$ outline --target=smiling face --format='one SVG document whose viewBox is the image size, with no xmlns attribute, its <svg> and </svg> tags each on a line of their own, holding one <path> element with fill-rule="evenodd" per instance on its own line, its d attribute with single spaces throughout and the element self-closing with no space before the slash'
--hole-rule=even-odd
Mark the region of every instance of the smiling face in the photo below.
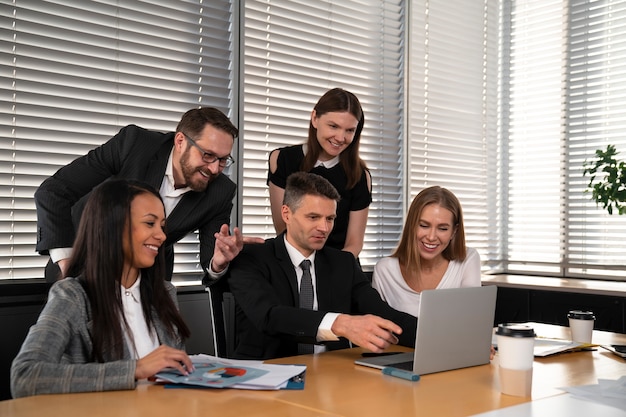
<svg viewBox="0 0 626 417">
<path fill-rule="evenodd" d="M 421 213 L 416 231 L 417 247 L 422 260 L 428 262 L 436 261 L 443 258 L 442 252 L 449 246 L 455 232 L 455 227 L 453 221 L 454 217 L 451 211 L 440 206 L 439 204 L 433 203 L 425 206 Z"/>
<path fill-rule="evenodd" d="M 336 208 L 337 204 L 335 200 L 317 195 L 305 195 L 296 209 L 292 210 L 286 205 L 282 205 L 282 217 L 286 225 L 286 235 L 287 241 L 297 249 L 303 256 L 308 257 L 313 251 L 321 249 L 324 245 L 333 227 L 336 216 Z"/>
<path fill-rule="evenodd" d="M 173 166 L 176 188 L 181 188 L 187 186 L 197 192 L 203 192 L 206 188 L 225 168 L 217 161 L 210 163 L 205 163 L 202 158 L 203 154 L 198 148 L 194 146 L 187 140 L 182 132 L 177 132 L 175 138 L 175 145 L 173 162 Z M 230 134 L 211 125 L 207 124 L 200 134 L 195 137 L 190 137 L 195 141 L 196 145 L 205 151 L 219 158 L 223 158 L 231 155 L 234 139 Z"/>
<path fill-rule="evenodd" d="M 165 211 L 162 203 L 155 195 L 144 193 L 136 196 L 131 202 L 129 223 L 130 233 L 125 233 L 123 242 L 124 254 L 124 277 L 131 280 L 128 286 L 132 285 L 140 269 L 151 267 L 154 263 L 160 247 L 167 238 L 164 231 L 165 223 Z"/>
<path fill-rule="evenodd" d="M 328 112 L 318 116 L 314 109 L 311 116 L 311 121 L 312 125 L 316 130 L 317 139 L 322 149 L 318 159 L 322 161 L 326 161 L 331 159 L 338 155 L 352 143 L 358 125 L 358 121 L 355 116 L 348 112 Z"/>
</svg>

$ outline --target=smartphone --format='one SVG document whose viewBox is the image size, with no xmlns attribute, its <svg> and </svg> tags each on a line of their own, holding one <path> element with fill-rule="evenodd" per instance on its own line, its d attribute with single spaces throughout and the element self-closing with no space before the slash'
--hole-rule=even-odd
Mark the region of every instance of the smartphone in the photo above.
<svg viewBox="0 0 626 417">
<path fill-rule="evenodd" d="M 602 345 L 602 347 L 623 358 L 626 358 L 626 345 Z"/>
</svg>

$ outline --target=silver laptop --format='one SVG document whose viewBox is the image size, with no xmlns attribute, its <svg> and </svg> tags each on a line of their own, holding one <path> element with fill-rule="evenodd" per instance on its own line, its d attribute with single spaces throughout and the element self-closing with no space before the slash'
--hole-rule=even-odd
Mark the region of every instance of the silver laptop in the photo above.
<svg viewBox="0 0 626 417">
<path fill-rule="evenodd" d="M 485 364 L 489 363 L 494 321 L 497 287 L 492 285 L 480 287 L 428 290 L 422 291 L 414 352 L 407 352 L 384 356 L 364 357 L 354 362 L 357 364 L 377 368 L 394 367 L 412 371 L 416 374 L 420 375 Z"/>
</svg>

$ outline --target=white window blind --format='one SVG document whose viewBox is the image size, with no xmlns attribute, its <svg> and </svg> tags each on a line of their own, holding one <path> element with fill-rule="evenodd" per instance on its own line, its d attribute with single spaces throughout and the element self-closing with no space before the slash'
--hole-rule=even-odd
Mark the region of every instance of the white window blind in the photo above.
<svg viewBox="0 0 626 417">
<path fill-rule="evenodd" d="M 0 137 L 0 279 L 23 278 L 41 278 L 47 258 L 35 253 L 36 218 L 33 194 L 40 183 L 60 167 L 109 139 L 123 126 L 131 123 L 155 130 L 172 131 L 183 113 L 190 108 L 207 105 L 217 107 L 226 112 L 232 107 L 232 35 L 231 2 L 214 0 L 209 2 L 168 0 L 140 1 L 85 1 L 81 0 L 43 1 L 14 0 L 0 4 L 0 90 L 2 95 Z M 197 237 L 191 236 L 177 244 L 175 272 L 198 271 Z"/>
<path fill-rule="evenodd" d="M 566 8 L 562 0 L 515 1 L 515 5 L 505 12 L 510 18 L 510 54 L 505 59 L 505 71 L 509 71 L 508 76 L 504 81 L 506 93 L 503 102 L 505 116 L 503 126 L 503 143 L 507 170 L 508 210 L 506 214 L 507 230 L 507 269 L 511 271 L 559 273 L 564 246 L 563 238 L 564 216 L 564 184 L 562 174 L 564 158 L 562 91 L 563 93 L 565 45 L 562 38 L 565 27 Z"/>
<path fill-rule="evenodd" d="M 610 215 L 590 200 L 590 194 L 584 193 L 589 177 L 582 176 L 584 160 L 593 158 L 596 149 L 605 149 L 607 144 L 615 144 L 623 161 L 626 156 L 626 74 L 624 70 L 626 38 L 626 1 L 540 0 L 517 0 L 505 3 L 504 16 L 506 23 L 503 39 L 506 53 L 503 62 L 503 138 L 508 176 L 505 192 L 508 196 L 508 234 L 504 243 L 507 250 L 507 271 L 572 276 L 626 278 L 626 266 L 623 241 L 626 234 L 626 216 Z"/>
<path fill-rule="evenodd" d="M 583 193 L 590 177 L 582 177 L 584 160 L 593 158 L 596 149 L 606 149 L 607 144 L 614 144 L 620 153 L 617 159 L 626 160 L 626 1 L 590 1 L 572 0 L 570 6 L 570 18 L 568 43 L 569 49 L 567 66 L 569 70 L 566 97 L 567 106 L 566 147 L 567 164 L 565 173 L 567 214 L 566 219 L 565 260 L 567 276 L 592 275 L 602 275 L 626 279 L 626 254 L 624 241 L 626 236 L 626 215 L 610 214 L 590 200 L 590 194 Z"/>
<path fill-rule="evenodd" d="M 503 229 L 499 217 L 501 201 L 498 196 L 499 161 L 497 149 L 498 9 L 496 1 L 470 2 L 464 0 L 440 1 L 411 1 L 409 71 L 408 151 L 407 160 L 410 197 L 406 205 L 424 188 L 435 185 L 447 188 L 457 196 L 463 207 L 467 245 L 478 250 L 485 265 L 493 268 L 497 266 L 492 260 L 496 260 L 501 249 L 498 244 Z"/>
<path fill-rule="evenodd" d="M 402 143 L 404 40 L 404 10 L 402 1 L 363 0 L 359 1 L 250 1 L 245 1 L 244 34 L 244 138 L 242 224 L 245 234 L 267 237 L 275 236 L 270 210 L 269 195 L 266 183 L 269 152 L 277 147 L 299 144 L 306 142 L 311 110 L 321 95 L 330 88 L 342 87 L 357 95 L 365 112 L 365 124 L 361 139 L 361 155 L 371 169 L 373 180 L 373 202 L 370 208 L 364 246 L 360 259 L 364 270 L 370 270 L 381 255 L 386 254 L 397 242 L 402 224 L 403 205 L 402 170 Z"/>
<path fill-rule="evenodd" d="M 241 127 L 237 165 L 241 222 L 246 236 L 274 236 L 266 183 L 268 154 L 273 148 L 305 142 L 311 108 L 323 92 L 338 85 L 357 94 L 367 117 L 360 151 L 373 173 L 374 193 L 361 260 L 366 271 L 396 246 L 402 228 L 404 212 L 415 195 L 426 186 L 440 184 L 455 192 L 464 207 L 468 244 L 478 249 L 486 270 L 572 276 L 626 278 L 623 238 L 626 234 L 626 216 L 608 215 L 583 193 L 589 178 L 582 176 L 582 162 L 593 157 L 595 150 L 614 143 L 626 160 L 626 77 L 624 52 L 626 12 L 625 0 L 487 0 L 470 2 L 462 0 L 317 1 L 257 0 L 242 1 L 241 24 L 230 1 L 39 1 L 17 0 L 0 2 L 0 92 L 0 278 L 41 278 L 46 258 L 35 253 L 35 213 L 32 199 L 35 188 L 59 167 L 107 140 L 129 122 L 159 130 L 172 130 L 185 109 L 208 104 L 224 110 Z M 194 235 L 177 245 L 176 273 L 197 271 L 197 243 Z M 235 46 L 240 31 L 243 49 L 240 68 Z"/>
</svg>

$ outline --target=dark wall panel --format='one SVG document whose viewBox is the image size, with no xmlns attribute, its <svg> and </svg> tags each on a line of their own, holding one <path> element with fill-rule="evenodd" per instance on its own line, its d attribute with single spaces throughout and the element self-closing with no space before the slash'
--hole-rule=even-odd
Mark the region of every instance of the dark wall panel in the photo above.
<svg viewBox="0 0 626 417">
<path fill-rule="evenodd" d="M 595 330 L 602 330 L 622 333 L 626 333 L 626 328 L 624 322 L 624 298 L 596 295 L 548 291 L 536 291 L 532 290 L 530 300 L 530 320 L 540 322 L 558 324 L 568 326 L 567 312 L 571 310 L 585 310 L 594 312 L 596 319 L 594 326 Z"/>
<path fill-rule="evenodd" d="M 496 303 L 495 326 L 501 323 L 514 322 L 524 322 L 529 321 L 530 314 L 529 307 L 530 290 L 514 289 L 502 287 L 498 287 L 497 299 Z"/>
</svg>

